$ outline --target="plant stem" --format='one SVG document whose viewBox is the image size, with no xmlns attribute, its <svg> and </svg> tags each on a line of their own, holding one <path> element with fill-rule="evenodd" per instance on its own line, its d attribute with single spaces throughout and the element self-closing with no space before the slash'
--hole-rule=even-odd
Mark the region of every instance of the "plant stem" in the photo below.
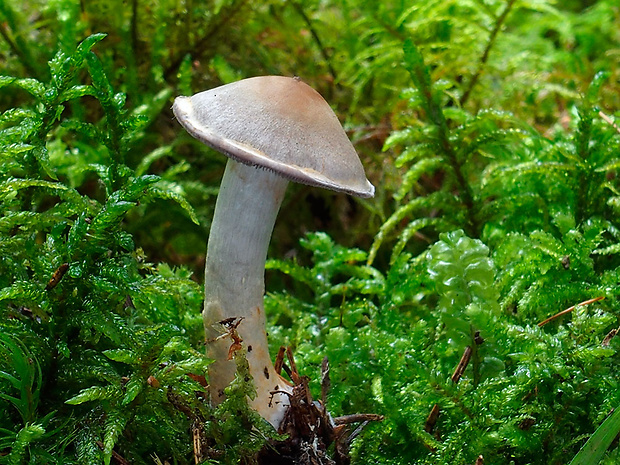
<svg viewBox="0 0 620 465">
<path fill-rule="evenodd" d="M 461 107 L 467 103 L 472 91 L 480 77 L 486 65 L 492 48 L 495 42 L 496 38 L 508 15 L 514 5 L 515 0 L 508 0 L 508 1 L 504 9 L 496 21 L 480 60 L 477 69 L 460 99 L 460 103 Z"/>
<path fill-rule="evenodd" d="M 272 391 L 290 391 L 288 383 L 276 373 L 269 355 L 263 299 L 264 291 L 264 270 L 267 251 L 276 217 L 289 181 L 269 171 L 252 167 L 228 160 L 217 201 L 208 244 L 205 274 L 205 303 L 203 315 L 207 345 L 208 356 L 214 360 L 209 370 L 209 383 L 212 402 L 218 405 L 224 398 L 224 389 L 234 379 L 236 368 L 234 361 L 230 360 L 231 340 L 226 334 L 222 321 L 233 319 L 240 321 L 236 331 L 246 348 L 249 367 L 257 389 L 257 397 L 251 400 L 251 406 L 276 428 L 280 422 L 288 405 L 288 396 L 281 394 L 271 395 Z"/>
<path fill-rule="evenodd" d="M 132 52 L 134 55 L 138 53 L 138 0 L 132 0 L 132 4 L 131 25 L 130 27 L 131 31 L 131 40 Z"/>
<path fill-rule="evenodd" d="M 479 332 L 474 329 L 473 326 L 470 326 L 471 339 L 471 357 L 473 376 L 473 384 L 474 388 L 478 386 L 481 380 L 481 360 L 478 346 L 483 342 L 479 335 Z"/>
<path fill-rule="evenodd" d="M 213 51 L 213 40 L 236 15 L 242 12 L 247 0 L 233 1 L 231 5 L 223 7 L 218 15 L 209 23 L 208 28 L 204 35 L 198 40 L 193 43 L 190 43 L 176 55 L 165 69 L 164 76 L 165 80 L 170 80 L 177 72 L 183 61 L 187 55 L 191 55 L 193 59 L 200 60 Z"/>
<path fill-rule="evenodd" d="M 429 70 L 424 63 L 423 56 L 412 42 L 407 42 L 405 46 L 405 53 L 408 57 L 410 65 L 409 71 L 416 86 L 423 100 L 423 106 L 430 121 L 436 128 L 436 136 L 438 148 L 444 155 L 454 174 L 459 192 L 459 196 L 467 211 L 467 232 L 470 237 L 479 237 L 479 227 L 477 219 L 477 210 L 471 188 L 462 171 L 462 164 L 450 140 L 450 131 L 441 104 L 434 94 Z"/>
<path fill-rule="evenodd" d="M 299 14 L 306 24 L 311 34 L 315 41 L 332 77 L 332 81 L 330 84 L 330 93 L 333 94 L 333 86 L 335 82 L 338 87 L 339 86 L 336 72 L 332 64 L 331 58 L 327 52 L 317 32 L 309 18 L 305 12 L 302 5 L 295 1 L 290 3 L 298 14 Z"/>
<path fill-rule="evenodd" d="M 37 61 L 30 53 L 30 50 L 35 50 L 25 40 L 19 32 L 16 35 L 16 31 L 26 30 L 27 26 L 25 22 L 13 8 L 11 2 L 8 3 L 4 0 L 0 0 L 0 30 L 0 34 L 6 42 L 11 50 L 16 56 L 30 77 L 40 80 L 45 78 L 46 74 L 38 64 L 41 60 Z"/>
</svg>

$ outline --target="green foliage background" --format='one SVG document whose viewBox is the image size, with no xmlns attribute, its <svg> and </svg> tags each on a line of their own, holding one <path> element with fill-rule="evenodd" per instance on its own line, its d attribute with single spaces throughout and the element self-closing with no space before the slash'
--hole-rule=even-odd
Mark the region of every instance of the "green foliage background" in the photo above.
<svg viewBox="0 0 620 465">
<path fill-rule="evenodd" d="M 230 389 L 229 402 L 215 411 L 205 402 L 201 309 L 205 245 L 224 158 L 196 142 L 175 123 L 170 110 L 172 99 L 248 76 L 264 74 L 298 75 L 324 95 L 345 125 L 378 192 L 374 199 L 360 200 L 297 185 L 290 188 L 274 232 L 267 275 L 270 344 L 293 346 L 301 373 L 310 376 L 318 397 L 322 357 L 330 359 L 332 386 L 327 405 L 333 415 L 368 412 L 385 414 L 384 422 L 368 426 L 352 445 L 353 463 L 473 464 L 480 454 L 486 463 L 542 464 L 567 463 L 620 401 L 618 340 L 612 331 L 619 327 L 620 181 L 620 9 L 615 1 L 486 0 L 385 2 L 350 0 L 249 2 L 242 0 L 0 1 L 0 464 L 194 463 L 191 433 L 196 422 L 204 424 L 212 463 L 246 463 L 272 433 L 242 403 L 248 387 L 240 377 Z M 450 378 L 467 346 L 473 351 L 470 362 L 458 384 Z M 604 296 L 540 327 L 538 323 L 568 307 Z M 619 451 L 615 442 L 602 461 L 616 464 Z M 441 411 L 434 426 L 426 421 L 434 404 Z"/>
</svg>

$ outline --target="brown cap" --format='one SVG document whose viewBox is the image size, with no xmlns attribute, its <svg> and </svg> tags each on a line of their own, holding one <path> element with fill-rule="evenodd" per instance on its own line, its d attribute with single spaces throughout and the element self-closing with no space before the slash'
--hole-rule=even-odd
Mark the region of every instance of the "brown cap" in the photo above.
<svg viewBox="0 0 620 465">
<path fill-rule="evenodd" d="M 326 188 L 367 198 L 374 196 L 374 187 L 366 178 L 363 167 L 357 154 L 335 114 L 320 94 L 299 79 L 279 76 L 261 76 L 242 80 L 200 93 L 190 97 L 179 97 L 175 99 L 173 110 L 178 120 L 192 136 L 241 163 L 267 168 L 293 181 Z"/>
</svg>

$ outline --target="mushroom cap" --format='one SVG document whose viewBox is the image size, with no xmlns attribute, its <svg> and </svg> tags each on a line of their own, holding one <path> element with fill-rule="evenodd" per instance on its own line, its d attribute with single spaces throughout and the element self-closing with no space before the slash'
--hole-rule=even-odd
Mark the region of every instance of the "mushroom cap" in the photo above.
<svg viewBox="0 0 620 465">
<path fill-rule="evenodd" d="M 260 76 L 239 81 L 199 93 L 191 97 L 176 97 L 173 107 L 174 115 L 190 134 L 207 145 L 239 162 L 269 169 L 293 181 L 347 193 L 362 197 L 373 197 L 375 188 L 366 178 L 363 167 L 355 150 L 335 114 L 319 93 L 299 79 L 280 76 Z"/>
</svg>

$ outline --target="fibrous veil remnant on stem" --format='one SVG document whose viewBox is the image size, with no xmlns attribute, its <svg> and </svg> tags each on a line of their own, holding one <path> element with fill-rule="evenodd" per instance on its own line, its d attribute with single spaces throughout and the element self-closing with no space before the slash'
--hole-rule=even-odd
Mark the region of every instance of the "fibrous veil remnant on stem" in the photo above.
<svg viewBox="0 0 620 465">
<path fill-rule="evenodd" d="M 224 389 L 234 378 L 236 367 L 234 361 L 229 360 L 231 338 L 221 337 L 226 323 L 236 322 L 236 333 L 244 345 L 250 370 L 258 393 L 250 405 L 277 429 L 287 409 L 292 386 L 277 373 L 269 356 L 263 302 L 265 261 L 272 231 L 289 180 L 364 197 L 374 196 L 374 188 L 367 180 L 359 158 L 336 116 L 321 95 L 297 78 L 266 76 L 247 79 L 187 97 L 177 97 L 173 109 L 176 117 L 191 135 L 229 157 L 219 194 L 209 237 L 206 263 L 204 319 L 208 354 L 214 361 L 209 370 L 209 386 L 212 402 L 218 405 L 224 398 Z"/>
</svg>

